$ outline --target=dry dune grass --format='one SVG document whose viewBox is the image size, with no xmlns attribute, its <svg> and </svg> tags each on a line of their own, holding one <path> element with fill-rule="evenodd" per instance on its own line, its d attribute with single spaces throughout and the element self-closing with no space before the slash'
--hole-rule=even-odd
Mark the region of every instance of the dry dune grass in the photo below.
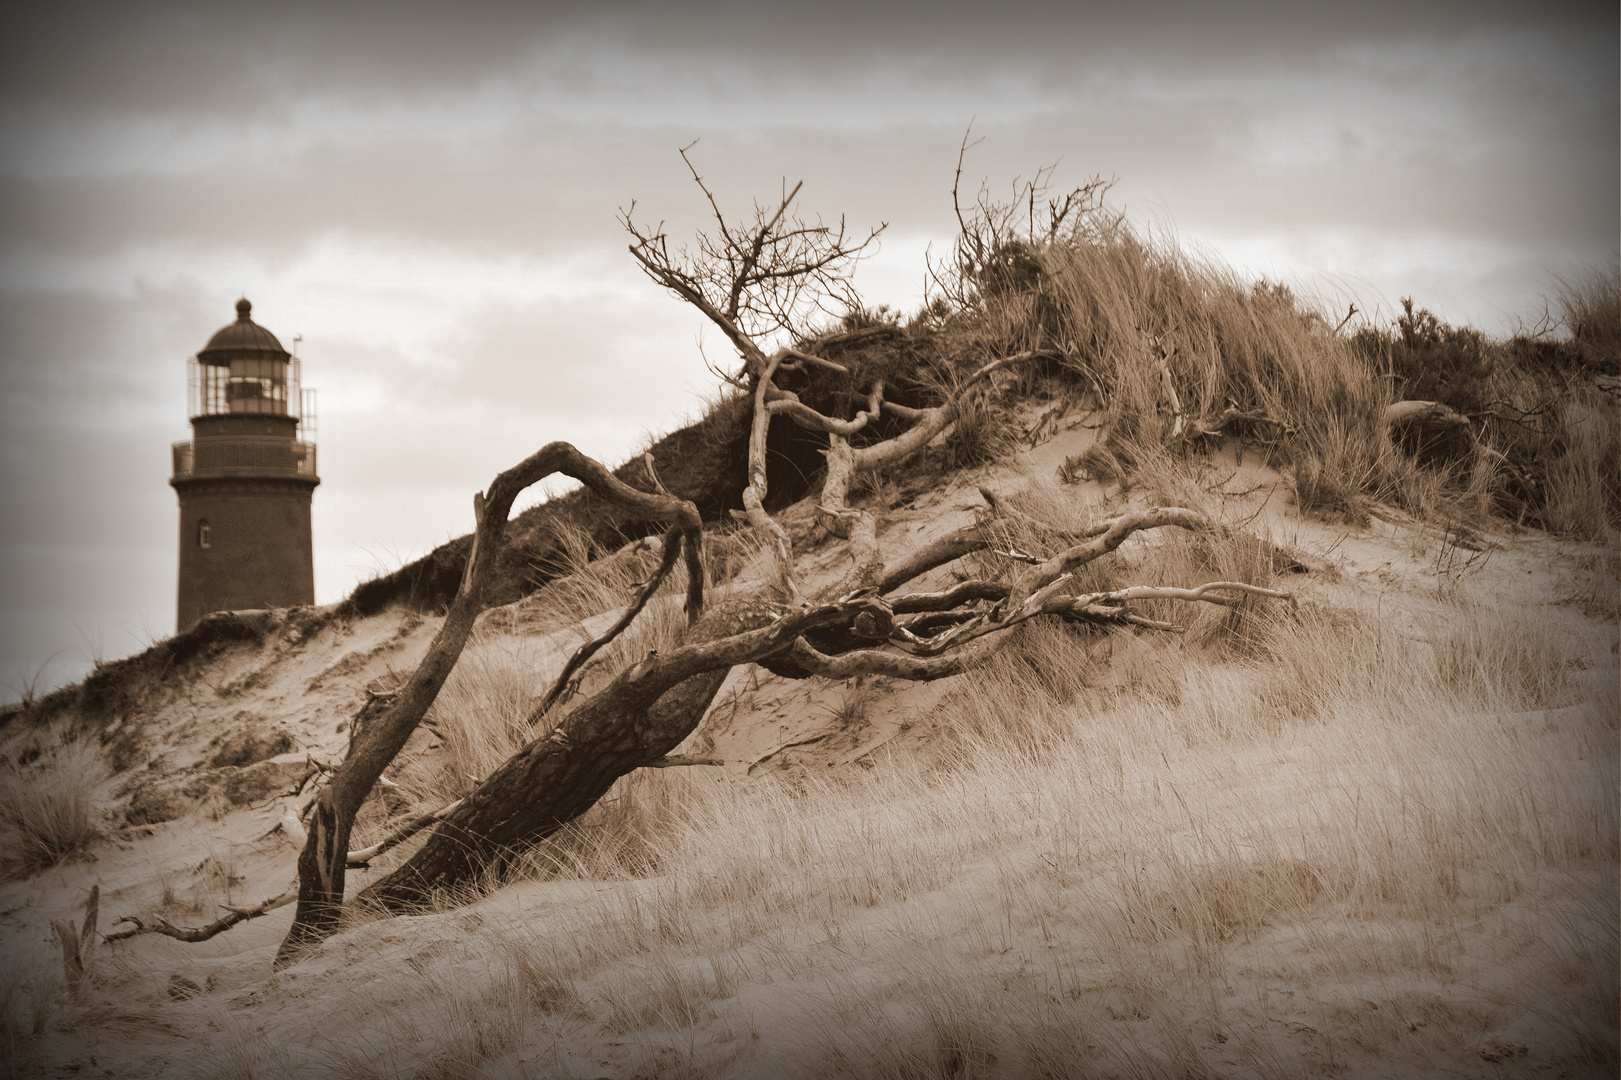
<svg viewBox="0 0 1621 1080">
<path fill-rule="evenodd" d="M 543 639 L 499 635 L 479 632 L 473 636 L 425 719 L 442 743 L 435 754 L 407 764 L 400 771 L 400 781 L 422 788 L 423 798 L 437 806 L 462 797 L 536 735 L 525 721 L 536 699 L 545 692 L 547 674 L 561 665 Z"/>
<path fill-rule="evenodd" d="M 1291 1076 L 1316 1054 L 1343 1061 L 1400 1054 L 1404 1022 L 1430 1026 L 1418 1052 L 1473 1051 L 1480 1038 L 1522 1009 L 1557 1017 L 1538 1053 L 1582 1067 L 1613 1065 L 1615 915 L 1605 882 L 1617 856 L 1613 719 L 1581 709 L 1557 723 L 1523 710 L 1567 706 L 1579 688 L 1510 663 L 1491 683 L 1461 679 L 1454 657 L 1526 657 L 1511 627 L 1430 645 L 1421 664 L 1375 625 L 1331 636 L 1279 628 L 1269 647 L 1301 670 L 1356 651 L 1361 679 L 1250 694 L 1248 664 L 1196 669 L 1179 705 L 1137 693 L 1091 713 L 1071 708 L 1073 685 L 1052 685 L 1043 703 L 1026 671 L 998 670 L 948 705 L 962 721 L 953 755 L 936 770 L 884 769 L 857 779 L 750 791 L 683 780 L 686 820 L 662 843 L 665 878 L 654 894 L 614 893 L 551 953 L 557 969 L 584 980 L 646 957 L 752 955 L 766 980 L 827 983 L 827 998 L 849 1002 L 814 1038 L 825 1051 L 809 1074 L 888 1075 L 1025 1075 L 1021 1055 L 1075 1063 L 1088 1055 L 1047 1043 L 1089 1013 L 1109 1073 L 1222 1071 L 1211 1050 L 1225 1045 L 1258 1072 Z M 848 974 L 815 953 L 775 976 L 773 944 L 801 939 L 863 938 L 871 959 Z M 1295 1041 L 1269 1030 L 1253 1000 L 1281 982 L 1315 1034 Z M 1530 989 L 1491 970 L 1514 945 L 1550 984 Z M 1019 1007 L 1007 1006 L 1008 953 L 1017 955 Z M 690 987 L 689 1009 L 724 995 L 706 983 Z M 1351 1020 L 1364 1000 L 1402 1017 Z M 1079 668 L 1085 646 L 1069 646 Z"/>
<path fill-rule="evenodd" d="M 1621 360 L 1621 278 L 1610 268 L 1559 285 L 1553 316 L 1533 336 L 1495 342 L 1467 327 L 1450 327 L 1411 305 L 1394 327 L 1365 324 L 1353 334 L 1335 326 L 1341 312 L 1327 314 L 1279 283 L 1249 282 L 1220 260 L 1195 254 L 1172 236 L 1130 222 L 1098 207 L 1071 218 L 1055 235 L 1024 235 L 1004 206 L 969 224 L 991 260 L 957 271 L 967 279 L 961 323 L 976 346 L 995 352 L 1045 348 L 1062 350 L 1078 385 L 1095 389 L 1107 419 L 1106 439 L 1083 464 L 1099 480 L 1128 477 L 1165 452 L 1173 416 L 1162 373 L 1168 370 L 1186 420 L 1214 419 L 1230 407 L 1277 422 L 1238 421 L 1230 433 L 1259 438 L 1288 474 L 1301 509 L 1360 522 L 1374 502 L 1393 503 L 1425 518 L 1484 524 L 1492 513 L 1526 517 L 1559 534 L 1603 541 L 1621 521 L 1621 434 L 1613 409 L 1592 386 L 1594 374 L 1614 371 Z M 1439 399 L 1473 418 L 1462 446 L 1419 462 L 1395 444 L 1383 421 L 1385 406 L 1398 398 Z"/>
<path fill-rule="evenodd" d="M 1621 268 L 1612 263 L 1607 266 L 1595 266 L 1580 274 L 1570 277 L 1556 277 L 1557 287 L 1555 298 L 1561 314 L 1561 321 L 1578 345 L 1597 354 L 1612 357 L 1621 352 Z"/>
<path fill-rule="evenodd" d="M 552 640 L 533 633 L 514 635 L 501 622 L 478 628 L 426 718 L 442 743 L 432 760 L 401 769 L 421 798 L 437 806 L 467 794 L 477 778 L 485 777 L 566 713 L 570 701 L 566 697 L 537 729 L 527 723 L 528 716 L 562 668 L 568 651 L 588 641 L 628 605 L 657 564 L 657 558 L 643 550 L 592 561 L 590 537 L 581 529 L 558 525 L 553 530 L 563 573 L 539 592 L 530 604 L 535 614 L 529 630 L 553 634 Z M 580 676 L 586 692 L 653 651 L 677 645 L 686 626 L 683 603 L 686 586 L 685 566 L 678 563 L 633 624 L 595 655 Z M 763 545 L 750 532 L 733 532 L 705 538 L 711 597 L 724 594 L 728 584 L 757 561 Z"/>
<path fill-rule="evenodd" d="M 294 1061 L 298 1075 L 415 1076 L 626 1075 L 868 1077 L 1479 1075 L 1517 1061 L 1576 1075 L 1614 1074 L 1616 1051 L 1617 708 L 1613 661 L 1561 629 L 1480 602 L 1431 633 L 1397 629 L 1374 614 L 1319 605 L 1249 619 L 1243 651 L 1218 647 L 1222 635 L 1112 642 L 1057 627 L 1028 627 L 995 664 L 943 698 L 932 718 L 947 734 L 933 758 L 893 758 L 866 772 L 776 772 L 751 782 L 698 769 L 632 774 L 592 817 L 533 857 L 551 889 L 576 889 L 541 914 L 499 917 L 521 892 L 492 895 L 480 920 L 385 1002 L 366 989 L 351 998 L 344 1030 L 387 1033 L 387 1061 L 350 1043 L 307 1045 L 286 1035 L 321 1016 L 282 1015 L 280 1035 L 236 1034 L 230 1052 L 254 1076 Z M 1167 546 L 1138 564 L 1211 557 Z"/>
<path fill-rule="evenodd" d="M 1385 434 L 1379 419 L 1392 391 L 1320 314 L 1299 303 L 1287 288 L 1262 282 L 1253 286 L 1220 262 L 1196 257 L 1175 241 L 1117 219 L 1090 218 L 1076 235 L 1036 246 L 1043 284 L 1036 291 L 1012 291 L 982 298 L 985 333 L 1010 347 L 1061 346 L 1106 393 L 1109 450 L 1128 466 L 1160 449 L 1172 420 L 1158 356 L 1147 344 L 1152 337 L 1164 347 L 1183 410 L 1191 418 L 1214 418 L 1229 406 L 1263 414 L 1293 429 L 1287 440 L 1295 484 L 1303 507 L 1358 514 L 1368 496 L 1388 498 L 1413 472 Z"/>
<path fill-rule="evenodd" d="M 1564 435 L 1564 448 L 1549 467 L 1546 522 L 1551 531 L 1583 539 L 1604 541 L 1611 549 L 1621 543 L 1612 514 L 1621 497 L 1614 493 L 1621 484 L 1621 421 L 1614 403 L 1596 391 L 1574 392 L 1559 403 L 1557 423 Z"/>
<path fill-rule="evenodd" d="M 187 1035 L 185 1067 L 200 1076 L 464 1077 L 547 1076 L 1140 1077 L 1487 1074 L 1613 1075 L 1617 1065 L 1618 688 L 1612 636 L 1595 644 L 1553 617 L 1475 588 L 1444 543 L 1434 573 L 1448 606 L 1398 597 L 1394 613 L 1354 590 L 1321 589 L 1298 607 L 1144 605 L 1146 616 L 1186 624 L 1184 635 L 1100 634 L 1049 623 L 1023 626 L 988 667 L 956 681 L 911 721 L 929 731 L 913 748 L 848 768 L 662 769 L 632 773 L 580 820 L 518 859 L 475 906 L 371 923 L 361 911 L 308 970 L 277 974 L 234 1000 L 169 1001 L 160 978 L 102 961 L 95 1002 L 52 993 L 49 968 L 0 979 L 6 1068 L 18 1043 L 57 1030 L 117 1040 Z M 954 363 L 1027 349 L 1060 348 L 1076 388 L 1095 390 L 1105 433 L 1093 470 L 1121 491 L 1226 519 L 1222 496 L 1171 429 L 1164 363 L 1187 419 L 1216 417 L 1230 406 L 1276 420 L 1238 431 L 1268 464 L 1281 467 L 1301 509 L 1358 521 L 1382 499 L 1428 519 L 1484 527 L 1512 480 L 1490 439 L 1542 470 L 1519 498 L 1552 531 L 1601 543 L 1587 613 L 1614 619 L 1621 422 L 1599 391 L 1532 371 L 1473 332 L 1429 325 L 1435 357 L 1486 365 L 1480 392 L 1535 421 L 1535 437 L 1484 426 L 1469 456 L 1421 465 L 1394 445 L 1380 418 L 1400 380 L 1283 287 L 1251 283 L 1161 237 L 1099 212 L 1065 235 L 988 247 L 997 261 L 908 328 L 940 348 L 934 382 L 949 385 Z M 424 810 L 457 799 L 535 736 L 525 719 L 572 649 L 622 611 L 657 560 L 632 548 L 594 562 L 591 535 L 561 525 L 549 546 L 561 576 L 480 626 L 395 775 Z M 51 866 L 100 835 L 92 804 L 106 773 L 94 746 L 57 740 L 36 763 L 6 766 L 0 797 L 8 869 Z M 1228 579 L 1272 587 L 1290 560 L 1279 545 L 1241 532 L 1139 536 L 1075 576 L 1074 592 Z M 1042 479 L 1000 505 L 996 549 L 1045 558 L 1118 509 Z M 681 636 L 683 571 L 679 565 L 639 619 L 582 674 L 586 688 Z M 1614 275 L 1565 289 L 1565 319 L 1588 365 L 1613 364 L 1618 322 Z M 941 444 L 947 470 L 1005 456 L 1014 413 L 977 396 Z M 757 537 L 726 531 L 705 537 L 714 599 L 761 562 Z M 229 857 L 198 863 L 193 912 L 239 883 Z M 888 703 L 872 685 L 853 685 L 830 708 L 845 727 Z M 1009 571 L 1008 555 L 987 550 L 964 560 L 964 574 L 993 578 Z M 372 803 L 356 834 L 365 843 L 401 804 Z M 863 480 L 875 504 L 898 501 L 898 473 Z M 1029 369 L 1014 378 L 1047 391 L 1065 380 Z"/>
<path fill-rule="evenodd" d="M 84 849 L 103 835 L 103 808 L 111 772 L 97 744 L 87 740 L 69 738 L 57 730 L 18 752 L 27 762 L 7 761 L 0 770 L 0 868 L 7 876 L 32 874 L 54 865 Z"/>
</svg>

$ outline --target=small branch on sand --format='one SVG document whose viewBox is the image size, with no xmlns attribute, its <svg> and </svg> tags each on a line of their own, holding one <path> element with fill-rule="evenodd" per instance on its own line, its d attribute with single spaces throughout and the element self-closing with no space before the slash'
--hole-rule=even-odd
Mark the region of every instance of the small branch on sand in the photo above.
<svg viewBox="0 0 1621 1080">
<path fill-rule="evenodd" d="M 197 928 L 178 927 L 157 915 L 149 923 L 132 916 L 121 917 L 114 925 L 131 924 L 131 928 L 106 934 L 104 940 L 109 942 L 126 939 L 143 934 L 155 933 L 184 942 L 193 943 L 205 941 L 239 924 L 261 916 L 294 902 L 298 895 L 298 885 L 295 880 L 287 890 L 250 908 L 243 908 L 221 905 L 228 912 L 205 926 Z"/>
</svg>

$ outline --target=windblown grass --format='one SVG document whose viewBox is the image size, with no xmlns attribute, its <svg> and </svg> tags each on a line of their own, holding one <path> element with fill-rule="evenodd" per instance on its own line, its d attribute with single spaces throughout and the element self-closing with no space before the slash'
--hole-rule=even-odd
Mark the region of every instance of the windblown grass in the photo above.
<svg viewBox="0 0 1621 1080">
<path fill-rule="evenodd" d="M 653 553 L 633 545 L 604 559 L 591 560 L 591 541 L 581 529 L 559 526 L 553 529 L 562 574 L 523 602 L 521 615 L 498 611 L 478 627 L 426 718 L 442 743 L 430 777 L 418 782 L 435 806 L 462 796 L 529 742 L 545 734 L 580 698 L 566 694 L 536 726 L 528 723 L 531 712 L 552 685 L 572 651 L 600 634 L 622 613 L 659 562 Z M 587 693 L 654 650 L 668 650 L 679 643 L 686 628 L 684 601 L 687 580 L 684 563 L 679 563 L 633 623 L 594 656 L 581 673 L 581 691 Z M 705 565 L 711 599 L 739 576 L 755 570 L 763 547 L 750 532 L 722 532 L 706 539 Z M 526 632 L 510 633 L 516 623 Z"/>
<path fill-rule="evenodd" d="M 1528 669 L 1559 657 L 1558 634 L 1515 627 L 1489 610 L 1472 638 L 1403 643 L 1377 622 L 1307 615 L 1308 625 L 1278 622 L 1265 639 L 1271 660 L 1196 666 L 1181 676 L 1181 704 L 1141 694 L 1094 695 L 1090 710 L 1074 707 L 1090 690 L 1084 677 L 1034 690 L 1033 667 L 1010 663 L 943 707 L 958 736 L 945 770 L 885 770 L 849 779 L 747 790 L 676 776 L 687 816 L 650 831 L 665 876 L 645 890 L 608 894 L 594 917 L 549 950 L 555 969 L 585 979 L 639 954 L 701 957 L 743 948 L 796 984 L 808 976 L 780 952 L 856 934 L 876 959 L 860 971 L 887 989 L 851 982 L 836 955 L 799 963 L 856 996 L 820 1030 L 826 1056 L 846 1076 L 891 1075 L 873 1048 L 886 1046 L 891 1064 L 993 1059 L 978 1075 L 1017 1075 L 1021 1056 L 1053 1055 L 1058 1023 L 1030 1028 L 1006 996 L 1010 977 L 1028 1001 L 1055 994 L 1061 1016 L 1088 1016 L 1118 1062 L 1218 1062 L 1210 1032 L 1225 1032 L 1251 1064 L 1276 1059 L 1271 1075 L 1288 1075 L 1326 1051 L 1348 1061 L 1414 1052 L 1471 1055 L 1480 1036 L 1553 991 L 1563 1026 L 1544 1029 L 1538 1052 L 1584 1069 L 1614 1064 L 1613 892 L 1604 885 L 1617 860 L 1614 718 L 1579 708 L 1555 731 L 1527 710 L 1573 706 L 1578 686 L 1558 661 L 1534 678 Z M 1315 1036 L 1293 1042 L 1268 1031 L 1245 994 L 1264 995 L 1266 982 L 1288 985 Z M 1494 966 L 1510 939 L 1526 941 L 1524 959 L 1560 965 L 1568 980 L 1532 1001 Z M 1045 637 L 1036 649 L 1056 671 L 1086 670 L 1087 646 Z M 1353 654 L 1340 682 L 1278 683 L 1273 666 L 1317 672 Z M 1352 1020 L 1356 995 L 1397 1012 L 1402 1024 Z M 1463 977 L 1499 987 L 1484 999 L 1446 989 Z M 1407 1023 L 1427 1016 L 1423 1047 L 1402 1048 Z M 928 942 L 928 961 L 906 961 L 902 941 Z M 1024 957 L 1015 976 L 993 959 L 1011 950 Z M 1492 675 L 1458 664 L 1459 653 L 1496 666 Z"/>
<path fill-rule="evenodd" d="M 83 740 L 65 740 L 58 734 L 46 740 L 30 763 L 23 765 L 9 762 L 0 768 L 0 829 L 4 829 L 0 862 L 7 875 L 26 876 L 62 862 L 102 836 L 104 821 L 98 800 L 106 798 L 110 771 L 97 745 Z"/>
<path fill-rule="evenodd" d="M 1172 240 L 1117 218 L 1093 218 L 1072 233 L 1024 245 L 1040 269 L 1028 291 L 981 291 L 970 320 L 992 348 L 1058 348 L 1083 384 L 1101 389 L 1108 424 L 1105 450 L 1127 469 L 1165 442 L 1174 419 L 1161 367 L 1168 366 L 1185 420 L 1212 419 L 1230 405 L 1269 417 L 1289 429 L 1262 426 L 1240 432 L 1277 442 L 1291 465 L 1302 507 L 1356 514 L 1367 497 L 1385 498 L 1406 473 L 1405 464 L 1382 428 L 1382 412 L 1391 390 L 1320 314 L 1301 304 L 1287 288 L 1263 282 L 1251 285 L 1214 260 L 1196 258 Z M 1154 341 L 1169 355 L 1163 362 Z"/>
<path fill-rule="evenodd" d="M 1563 436 L 1558 453 L 1552 458 L 1547 471 L 1544 522 L 1550 531 L 1581 539 L 1602 541 L 1614 549 L 1621 541 L 1616 534 L 1621 527 L 1621 418 L 1613 401 L 1593 390 L 1568 394 L 1558 403 L 1556 423 Z"/>
<path fill-rule="evenodd" d="M 1368 613 L 1317 606 L 1255 613 L 1242 652 L 1182 638 L 1098 640 L 1058 627 L 1032 627 L 993 665 L 941 700 L 931 719 L 952 733 L 934 759 L 896 758 L 868 771 L 769 773 L 750 781 L 701 768 L 636 774 L 535 864 L 547 881 L 501 891 L 473 909 L 442 970 L 390 1006 L 358 997 L 353 1026 L 391 1025 L 390 1059 L 402 1074 L 508 1076 L 541 1063 L 554 1074 L 807 1076 L 1259 1075 L 1480 1070 L 1505 1055 L 1580 1076 L 1616 1068 L 1616 867 L 1620 862 L 1615 701 L 1592 696 L 1616 671 L 1564 630 L 1476 599 L 1452 626 L 1418 634 Z M 353 1056 L 316 1054 L 311 1074 L 358 1075 Z M 1209 558 L 1195 550 L 1137 555 L 1139 561 Z"/>
<path fill-rule="evenodd" d="M 1048 233 L 1022 230 L 1023 213 L 983 202 L 960 244 L 957 273 L 942 283 L 955 304 L 922 313 L 964 361 L 1028 349 L 1059 351 L 1075 386 L 1095 397 L 1107 421 L 1104 438 L 1081 462 L 1082 470 L 1103 483 L 1130 476 L 1161 454 L 1184 452 L 1187 442 L 1170 438 L 1176 416 L 1163 376 L 1168 371 L 1184 423 L 1213 420 L 1231 406 L 1269 421 L 1235 421 L 1228 433 L 1257 442 L 1287 471 L 1302 509 L 1359 522 L 1372 502 L 1390 502 L 1425 518 L 1474 521 L 1501 513 L 1586 539 L 1602 539 L 1605 528 L 1621 527 L 1621 454 L 1611 408 L 1601 410 L 1587 385 L 1593 373 L 1621 370 L 1621 279 L 1611 270 L 1560 283 L 1555 301 L 1562 317 L 1533 336 L 1498 342 L 1469 327 L 1450 327 L 1409 300 L 1393 326 L 1340 330 L 1337 319 L 1278 283 L 1248 281 L 1215 259 L 1192 254 L 1174 238 L 1134 224 L 1095 201 Z M 1440 401 L 1471 417 L 1471 430 L 1435 444 L 1397 446 L 1383 420 L 1385 405 L 1403 398 Z M 970 416 L 974 444 L 984 443 L 984 416 Z M 1567 341 L 1548 336 L 1563 327 Z M 964 262 L 964 249 L 982 253 Z"/>
<path fill-rule="evenodd" d="M 1621 359 L 1621 270 L 1613 264 L 1607 267 L 1596 267 L 1581 275 L 1557 278 L 1556 300 L 1564 328 L 1570 333 L 1572 341 L 1584 352 L 1589 363 L 1609 368 L 1612 375 Z"/>
</svg>

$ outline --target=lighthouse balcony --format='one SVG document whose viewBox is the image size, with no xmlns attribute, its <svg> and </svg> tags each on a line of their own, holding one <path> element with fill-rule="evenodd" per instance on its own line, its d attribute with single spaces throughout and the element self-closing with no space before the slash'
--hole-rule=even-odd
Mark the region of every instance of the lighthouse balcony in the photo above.
<svg viewBox="0 0 1621 1080">
<path fill-rule="evenodd" d="M 316 448 L 314 444 L 277 437 L 227 436 L 177 442 L 172 445 L 173 479 L 251 477 L 295 477 L 316 478 Z"/>
</svg>

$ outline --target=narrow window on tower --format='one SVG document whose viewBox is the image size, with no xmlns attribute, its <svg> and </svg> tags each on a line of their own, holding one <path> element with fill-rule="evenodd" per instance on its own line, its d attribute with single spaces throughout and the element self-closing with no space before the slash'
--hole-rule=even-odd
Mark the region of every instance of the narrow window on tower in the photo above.
<svg viewBox="0 0 1621 1080">
<path fill-rule="evenodd" d="M 211 546 L 211 527 L 206 518 L 199 521 L 197 533 L 197 546 L 201 549 L 209 549 Z"/>
</svg>

